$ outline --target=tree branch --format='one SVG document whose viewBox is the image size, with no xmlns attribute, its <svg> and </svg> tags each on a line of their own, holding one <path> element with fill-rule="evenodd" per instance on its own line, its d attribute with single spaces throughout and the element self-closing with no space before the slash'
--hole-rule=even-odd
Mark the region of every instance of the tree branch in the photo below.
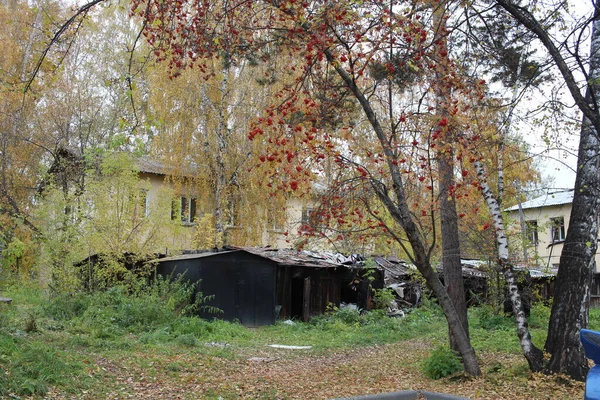
<svg viewBox="0 0 600 400">
<path fill-rule="evenodd" d="M 524 26 L 530 30 L 540 40 L 551 56 L 559 70 L 569 90 L 577 105 L 583 113 L 592 123 L 596 131 L 600 133 L 600 116 L 598 112 L 598 104 L 594 101 L 591 105 L 587 102 L 585 97 L 578 86 L 573 74 L 566 61 L 547 31 L 529 10 L 515 4 L 510 0 L 496 0 L 496 2 Z"/>
<path fill-rule="evenodd" d="M 94 0 L 79 8 L 74 15 L 65 22 L 54 35 L 50 42 L 43 51 L 41 56 L 33 70 L 32 74 L 25 87 L 24 92 L 28 91 L 40 70 L 42 64 L 51 48 L 60 38 L 68 29 L 72 24 L 76 22 L 79 17 L 84 17 L 94 6 L 106 0 Z"/>
</svg>

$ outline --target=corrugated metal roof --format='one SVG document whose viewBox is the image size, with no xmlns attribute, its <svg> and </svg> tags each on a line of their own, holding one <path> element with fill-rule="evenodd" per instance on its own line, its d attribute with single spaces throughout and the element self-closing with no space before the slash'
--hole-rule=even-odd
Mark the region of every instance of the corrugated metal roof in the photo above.
<svg viewBox="0 0 600 400">
<path fill-rule="evenodd" d="M 572 203 L 573 199 L 573 190 L 557 192 L 551 192 L 544 195 L 522 203 L 521 206 L 524 209 L 539 208 L 543 207 L 554 206 Z M 505 209 L 505 211 L 515 211 L 519 209 L 518 204 L 509 208 Z"/>
<path fill-rule="evenodd" d="M 216 252 L 212 251 L 207 251 L 184 254 L 168 257 L 158 259 L 159 262 L 177 260 L 195 259 L 200 258 L 204 258 L 214 256 L 220 254 L 225 254 L 233 252 L 238 250 L 230 250 L 226 251 L 220 251 Z"/>
<path fill-rule="evenodd" d="M 488 273 L 486 271 L 488 263 L 486 261 L 478 260 L 471 260 L 461 259 L 462 274 L 463 278 L 466 277 L 475 277 L 486 278 Z M 439 273 L 443 273 L 443 263 L 439 263 L 436 268 Z"/>
<path fill-rule="evenodd" d="M 373 258 L 376 264 L 378 265 L 386 271 L 386 275 L 397 279 L 402 278 L 408 277 L 410 274 L 410 270 L 415 268 L 403 261 L 387 259 L 383 257 L 375 256 Z"/>
<path fill-rule="evenodd" d="M 558 269 L 548 269 L 544 270 L 531 268 L 527 266 L 519 265 L 515 265 L 514 268 L 515 271 L 524 271 L 528 273 L 531 278 L 548 278 L 557 276 Z"/>
<path fill-rule="evenodd" d="M 299 251 L 291 249 L 283 249 L 252 247 L 235 247 L 233 246 L 226 250 L 214 252 L 211 251 L 186 254 L 160 259 L 160 262 L 165 261 L 191 259 L 205 258 L 238 251 L 244 251 L 273 261 L 282 266 L 296 266 L 316 268 L 363 267 L 360 262 L 363 258 L 353 257 L 346 257 L 340 254 L 328 253 L 319 253 L 308 251 Z"/>
<path fill-rule="evenodd" d="M 240 247 L 240 249 L 248 252 L 271 260 L 281 265 L 290 266 L 297 266 L 321 268 L 336 268 L 342 266 L 346 267 L 355 263 L 354 261 L 348 262 L 347 258 L 341 259 L 332 253 L 319 253 L 308 251 L 299 251 L 291 249 L 259 248 L 261 247 Z"/>
</svg>

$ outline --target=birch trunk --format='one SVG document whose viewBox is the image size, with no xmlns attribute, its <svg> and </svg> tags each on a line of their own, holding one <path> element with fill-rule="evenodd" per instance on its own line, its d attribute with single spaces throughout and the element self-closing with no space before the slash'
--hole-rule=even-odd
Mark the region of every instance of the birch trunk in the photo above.
<svg viewBox="0 0 600 400">
<path fill-rule="evenodd" d="M 600 144 L 598 133 L 588 118 L 583 117 L 578 154 L 578 165 L 572 207 L 567 234 L 562 250 L 556 284 L 555 296 L 552 309 L 545 349 L 552 355 L 547 368 L 550 373 L 565 373 L 576 379 L 584 380 L 589 367 L 579 337 L 579 331 L 588 326 L 588 317 L 591 282 L 595 267 L 595 254 L 597 249 L 598 221 L 600 202 Z M 586 100 L 598 112 L 596 100 L 600 94 L 600 20 L 593 21 L 590 64 Z"/>
<path fill-rule="evenodd" d="M 493 219 L 494 226 L 497 244 L 498 258 L 498 262 L 506 281 L 512 306 L 517 328 L 517 334 L 523 354 L 527 361 L 531 370 L 535 372 L 543 370 L 543 352 L 533 344 L 529 330 L 527 318 L 524 311 L 520 293 L 514 275 L 513 268 L 509 261 L 508 241 L 506 235 L 503 218 L 499 205 L 491 190 L 483 164 L 479 161 L 475 161 L 474 165 L 476 170 L 479 183 L 482 188 L 482 193 Z"/>
</svg>

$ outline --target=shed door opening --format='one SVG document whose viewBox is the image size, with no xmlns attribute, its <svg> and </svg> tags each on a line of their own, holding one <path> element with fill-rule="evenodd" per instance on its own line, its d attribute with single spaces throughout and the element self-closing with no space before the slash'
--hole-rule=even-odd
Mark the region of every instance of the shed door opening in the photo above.
<svg viewBox="0 0 600 400">
<path fill-rule="evenodd" d="M 304 278 L 292 278 L 291 289 L 291 318 L 296 319 L 302 319 L 303 315 L 303 309 L 304 299 L 303 295 L 304 291 Z"/>
</svg>

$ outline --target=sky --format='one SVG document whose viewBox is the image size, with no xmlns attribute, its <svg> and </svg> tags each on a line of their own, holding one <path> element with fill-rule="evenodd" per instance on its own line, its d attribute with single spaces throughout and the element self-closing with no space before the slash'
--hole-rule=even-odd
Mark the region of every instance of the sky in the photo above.
<svg viewBox="0 0 600 400">
<path fill-rule="evenodd" d="M 546 142 L 542 139 L 542 135 L 536 132 L 536 128 L 529 125 L 529 134 L 523 134 L 524 139 L 529 143 L 533 154 L 539 154 L 539 166 L 544 177 L 553 178 L 554 182 L 549 189 L 574 188 L 576 173 L 577 151 L 579 140 L 579 127 L 570 127 L 558 120 L 555 124 L 557 129 L 561 129 L 559 136 L 551 145 L 553 149 L 549 150 Z M 592 14 L 593 5 L 591 0 L 571 0 L 572 20 L 567 23 L 585 18 Z M 539 94 L 538 99 L 534 96 L 531 100 L 533 104 L 524 103 L 522 107 L 535 106 L 536 101 L 540 104 L 556 99 L 572 106 L 574 102 L 568 91 L 564 90 L 558 94 Z M 575 107 L 570 107 L 572 121 L 581 121 L 581 112 Z M 585 40 L 579 53 L 587 57 L 589 49 L 589 41 Z M 556 37 L 564 36 L 564 31 L 551 32 Z M 581 79 L 581 75 L 575 77 Z"/>
<path fill-rule="evenodd" d="M 546 144 L 535 135 L 531 135 L 525 138 L 531 146 L 532 153 L 537 154 L 541 154 L 539 157 L 539 164 L 543 178 L 542 186 L 547 186 L 549 190 L 573 188 L 575 183 L 575 174 L 577 147 L 579 136 L 577 132 L 573 132 L 571 137 L 568 143 L 562 145 L 563 149 L 546 150 Z M 548 186 L 547 183 L 551 180 L 554 180 Z"/>
</svg>

